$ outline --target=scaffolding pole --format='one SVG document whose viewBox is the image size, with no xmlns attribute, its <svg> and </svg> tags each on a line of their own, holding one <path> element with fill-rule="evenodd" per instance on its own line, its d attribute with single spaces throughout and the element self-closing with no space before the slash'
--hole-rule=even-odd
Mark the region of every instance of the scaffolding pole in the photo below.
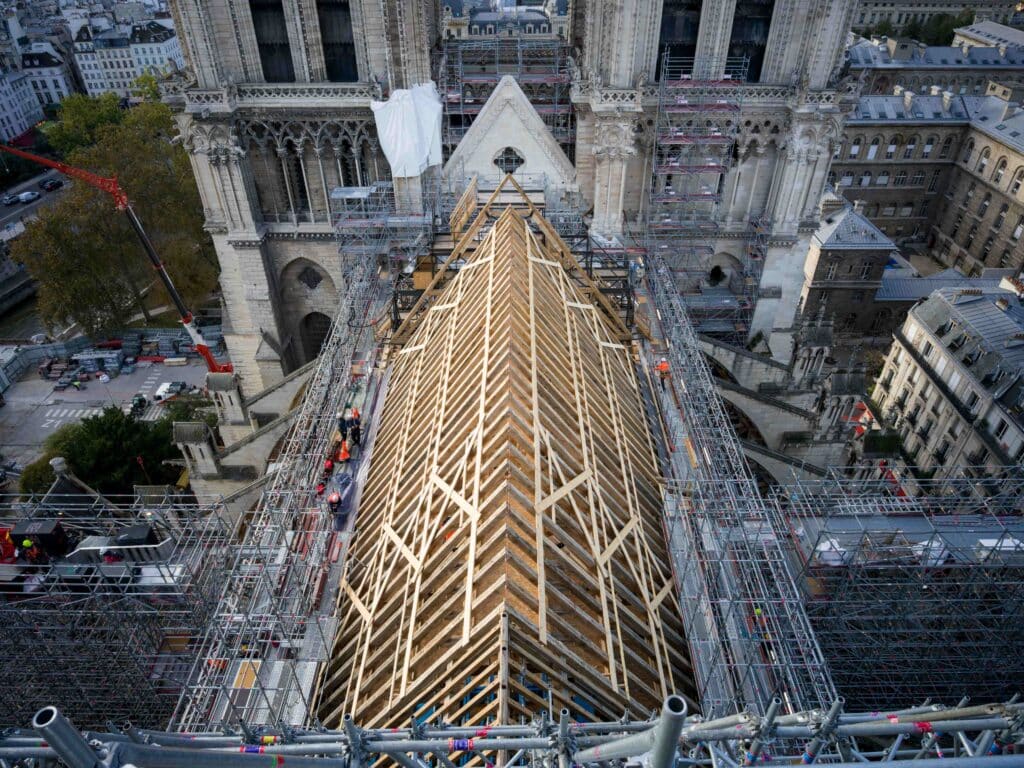
<svg viewBox="0 0 1024 768">
<path fill-rule="evenodd" d="M 783 486 L 773 491 L 784 510 L 807 610 L 840 691 L 853 706 L 885 708 L 909 695 L 943 697 L 969 696 L 973 700 L 1011 695 L 1024 676 L 1024 523 L 1020 513 L 1024 487 L 1024 469 L 1007 466 L 996 494 L 980 488 L 971 474 L 935 481 L 914 480 L 913 494 L 883 465 L 867 476 L 856 479 L 838 477 Z"/>
<path fill-rule="evenodd" d="M 430 215 L 397 216 L 391 184 L 382 182 L 369 187 L 337 188 L 331 197 L 345 290 L 339 300 L 339 307 L 297 414 L 277 457 L 273 477 L 254 511 L 244 522 L 244 538 L 232 563 L 189 686 L 180 699 L 173 721 L 183 731 L 205 731 L 219 723 L 304 722 L 311 716 L 316 678 L 334 640 L 338 583 L 344 560 L 336 516 L 326 504 L 322 473 L 325 458 L 333 456 L 338 413 L 347 407 L 366 372 L 358 373 L 357 353 L 366 345 L 372 347 L 375 320 L 385 298 L 379 275 L 429 243 Z"/>
<path fill-rule="evenodd" d="M 540 717 L 521 725 L 450 726 L 430 723 L 414 724 L 411 728 L 363 729 L 349 719 L 344 730 L 307 729 L 285 725 L 205 736 L 135 729 L 79 733 L 54 707 L 41 710 L 33 721 L 34 728 L 10 729 L 0 734 L 0 761 L 59 759 L 70 768 L 93 768 L 101 764 L 150 766 L 156 768 L 257 768 L 272 762 L 308 768 L 352 768 L 379 763 L 383 757 L 408 768 L 450 768 L 455 764 L 497 766 L 574 765 L 600 768 L 624 760 L 645 759 L 650 768 L 670 768 L 681 755 L 687 765 L 702 768 L 746 768 L 752 764 L 787 765 L 819 763 L 836 768 L 857 768 L 867 763 L 894 762 L 909 768 L 925 768 L 940 759 L 947 768 L 1023 768 L 1024 758 L 1018 748 L 1024 741 L 1024 705 L 1016 702 L 952 706 L 907 704 L 889 712 L 845 712 L 841 699 L 824 708 L 779 715 L 779 701 L 764 715 L 746 712 L 715 719 L 666 713 L 655 719 L 588 723 L 570 722 L 564 710 L 560 718 Z"/>
<path fill-rule="evenodd" d="M 230 534 L 219 500 L 204 504 L 168 496 L 163 499 L 105 498 L 102 505 L 89 495 L 49 495 L 39 501 L 21 502 L 7 497 L 0 502 L 10 511 L 15 532 L 33 540 L 44 553 L 35 563 L 22 557 L 0 559 L 0 720 L 24 724 L 40 706 L 54 703 L 84 725 L 97 728 L 107 722 L 128 720 L 144 726 L 164 727 L 187 678 L 214 607 L 227 556 Z"/>
<path fill-rule="evenodd" d="M 667 51 L 662 57 L 651 164 L 652 174 L 647 212 L 647 250 L 658 252 L 669 266 L 698 333 L 708 334 L 741 345 L 747 342 L 771 223 L 762 218 L 749 222 L 743 232 L 726 231 L 720 226 L 723 189 L 734 160 L 742 106 L 742 96 L 748 61 L 741 57 L 716 63 L 698 59 L 670 57 Z M 722 275 L 712 273 L 718 239 L 727 234 L 740 237 L 737 265 L 718 265 Z"/>
</svg>

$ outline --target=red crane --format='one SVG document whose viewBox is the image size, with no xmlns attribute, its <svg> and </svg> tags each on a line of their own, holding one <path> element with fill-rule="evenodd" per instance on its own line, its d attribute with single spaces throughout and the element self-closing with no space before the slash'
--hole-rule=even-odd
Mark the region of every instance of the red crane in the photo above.
<svg viewBox="0 0 1024 768">
<path fill-rule="evenodd" d="M 171 280 L 151 241 L 145 231 L 127 196 L 116 177 L 107 178 L 61 162 L 33 154 L 1 143 L 0 150 L 27 160 L 56 170 L 65 175 L 79 180 L 110 195 L 114 200 L 116 207 L 125 213 L 134 231 L 138 237 L 155 271 L 179 313 L 183 325 L 193 343 L 196 350 L 204 359 L 210 372 L 233 372 L 233 366 L 229 363 L 220 363 L 216 361 L 195 322 L 195 318 L 184 302 Z"/>
</svg>

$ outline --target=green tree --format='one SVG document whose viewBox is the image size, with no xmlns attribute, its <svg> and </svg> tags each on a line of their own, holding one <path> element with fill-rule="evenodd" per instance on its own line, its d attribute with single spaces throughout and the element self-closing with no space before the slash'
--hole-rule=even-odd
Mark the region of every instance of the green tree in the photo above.
<svg viewBox="0 0 1024 768">
<path fill-rule="evenodd" d="M 54 476 L 48 462 L 55 456 L 62 456 L 76 475 L 104 494 L 129 494 L 137 484 L 169 484 L 176 480 L 180 472 L 176 467 L 165 465 L 164 461 L 181 459 L 180 453 L 172 441 L 172 421 L 166 417 L 154 422 L 136 420 L 118 408 L 111 407 L 76 424 L 65 425 L 45 441 L 43 457 L 25 467 L 19 488 L 24 495 L 44 493 L 53 482 Z"/>
<path fill-rule="evenodd" d="M 47 125 L 43 130 L 51 146 L 62 156 L 66 156 L 77 149 L 90 146 L 97 140 L 99 130 L 103 127 L 121 122 L 125 114 L 120 105 L 120 100 L 116 94 L 107 93 L 97 97 L 91 97 L 80 94 L 73 94 L 63 100 L 58 114 L 58 121 Z"/>
<path fill-rule="evenodd" d="M 137 78 L 133 83 L 132 88 L 132 94 L 144 101 L 160 101 L 160 96 L 157 77 L 151 73 L 144 73 Z"/>
<path fill-rule="evenodd" d="M 79 182 L 53 206 L 40 210 L 40 219 L 28 225 L 26 234 L 12 242 L 13 258 L 24 262 L 39 284 L 39 315 L 52 330 L 76 321 L 89 336 L 98 337 L 124 327 L 135 312 L 145 312 L 142 293 L 151 286 L 163 304 L 171 302 L 162 286 L 154 280 L 148 260 L 124 216 L 117 213 L 109 196 Z M 187 154 L 181 147 L 171 144 L 173 121 L 169 108 L 159 102 L 145 102 L 128 111 L 120 122 L 97 127 L 95 144 L 75 150 L 67 159 L 71 164 L 120 181 L 181 294 L 190 305 L 205 299 L 216 284 L 217 268 L 211 240 L 204 231 L 202 210 Z"/>
<path fill-rule="evenodd" d="M 969 25 L 973 22 L 975 11 L 971 8 L 967 8 L 956 16 L 948 14 L 939 14 L 929 17 L 923 26 L 921 33 L 920 40 L 927 45 L 936 46 L 947 46 L 951 44 L 954 37 L 956 28 Z"/>
<path fill-rule="evenodd" d="M 881 21 L 873 28 L 872 33 L 873 34 L 881 36 L 891 37 L 896 34 L 896 30 L 892 22 L 887 18 Z"/>
<path fill-rule="evenodd" d="M 923 33 L 923 26 L 918 20 L 913 19 L 904 26 L 903 31 L 903 36 L 912 39 L 916 41 L 920 41 Z"/>
</svg>

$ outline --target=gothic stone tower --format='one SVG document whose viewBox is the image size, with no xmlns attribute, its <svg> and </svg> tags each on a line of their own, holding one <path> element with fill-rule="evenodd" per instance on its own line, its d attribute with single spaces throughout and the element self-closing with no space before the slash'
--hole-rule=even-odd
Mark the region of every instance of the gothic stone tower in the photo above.
<svg viewBox="0 0 1024 768">
<path fill-rule="evenodd" d="M 369 184 L 390 175 L 375 136 L 370 103 L 384 91 L 429 79 L 429 49 L 436 35 L 433 4 L 425 0 L 178 0 L 172 4 L 176 23 L 185 42 L 190 77 L 184 84 L 166 90 L 166 98 L 177 110 L 180 133 L 190 156 L 219 258 L 226 313 L 224 334 L 247 393 L 257 392 L 317 355 L 335 311 L 341 284 L 340 265 L 330 223 L 328 199 L 333 186 Z"/>
<path fill-rule="evenodd" d="M 189 152 L 221 263 L 228 347 L 248 393 L 269 385 L 316 355 L 335 309 L 341 276 L 326 200 L 333 186 L 368 184 L 391 175 L 375 136 L 370 103 L 391 90 L 431 79 L 431 54 L 439 42 L 441 20 L 471 3 L 422 0 L 172 0 L 176 22 L 186 46 L 189 79 L 166 90 L 167 99 L 178 109 L 181 136 Z M 573 185 L 593 208 L 592 231 L 620 236 L 642 222 L 650 175 L 651 135 L 658 102 L 658 58 L 662 50 L 715 62 L 737 54 L 749 57 L 748 83 L 743 86 L 737 159 L 723 187 L 723 227 L 714 258 L 725 268 L 739 256 L 748 219 L 764 213 L 773 223 L 754 328 L 768 335 L 791 327 L 801 284 L 802 264 L 842 115 L 834 85 L 856 0 L 576 0 L 568 5 L 568 43 L 575 52 L 571 96 L 576 128 Z M 775 353 L 788 355 L 788 340 Z"/>
</svg>

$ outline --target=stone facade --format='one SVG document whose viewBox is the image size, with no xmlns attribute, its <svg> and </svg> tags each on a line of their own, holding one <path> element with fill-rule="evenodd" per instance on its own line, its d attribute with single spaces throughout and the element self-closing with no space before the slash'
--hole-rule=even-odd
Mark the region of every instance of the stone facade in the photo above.
<svg viewBox="0 0 1024 768">
<path fill-rule="evenodd" d="M 332 240 L 327 201 L 332 186 L 367 184 L 390 177 L 376 138 L 369 102 L 395 89 L 431 79 L 430 57 L 444 23 L 434 3 L 358 0 L 178 0 L 171 4 L 183 42 L 190 79 L 167 84 L 164 95 L 178 110 L 180 132 L 189 151 L 221 263 L 226 309 L 226 338 L 245 391 L 260 390 L 311 358 L 330 308 L 329 291 L 340 291 L 340 265 Z M 750 10 L 743 1 L 705 4 L 697 19 L 696 48 L 708 63 L 723 61 L 743 41 L 742 52 L 758 61 L 740 95 L 739 159 L 725 180 L 723 214 L 726 227 L 716 248 L 718 264 L 741 258 L 750 218 L 763 215 L 772 221 L 762 296 L 753 324 L 768 335 L 793 324 L 807 243 L 817 225 L 816 208 L 843 120 L 842 93 L 835 91 L 845 37 L 855 8 L 855 0 L 776 0 L 758 33 L 735 26 L 738 17 L 747 25 Z M 679 1 L 627 0 L 623 2 L 593 2 L 577 8 L 568 27 L 581 52 L 572 69 L 571 95 L 575 129 L 573 179 L 564 183 L 593 208 L 593 232 L 614 235 L 627 233 L 643 221 L 651 173 L 651 129 L 658 106 L 658 52 L 675 44 L 681 28 L 667 22 Z M 307 289 L 293 283 L 312 269 L 322 288 Z"/>
<path fill-rule="evenodd" d="M 912 21 L 923 22 L 936 15 L 942 14 L 957 16 L 965 10 L 965 3 L 960 0 L 907 0 L 901 2 L 893 2 L 889 0 L 861 0 L 858 7 L 854 25 L 858 29 L 872 26 L 885 21 L 891 22 L 898 31 Z M 1008 22 L 1017 8 L 1017 0 L 990 0 L 976 5 L 976 18 Z"/>
<path fill-rule="evenodd" d="M 896 249 L 894 243 L 853 207 L 829 200 L 823 206 L 823 223 L 812 238 L 804 268 L 804 280 L 800 303 L 802 317 L 806 318 L 821 314 L 835 321 L 837 332 L 861 337 L 875 332 L 874 295 L 881 286 L 883 274 L 890 258 Z"/>
<path fill-rule="evenodd" d="M 942 263 L 975 276 L 987 267 L 1020 269 L 1024 264 L 1024 141 L 1024 112 L 1019 111 L 1017 90 L 992 82 L 985 97 L 960 97 L 949 93 L 918 97 L 908 92 L 888 97 L 863 97 L 856 111 L 848 117 L 842 143 L 837 149 L 829 179 L 846 198 L 863 202 L 866 216 L 897 243 L 921 243 Z"/>
<path fill-rule="evenodd" d="M 941 478 L 963 466 L 973 466 L 977 475 L 1024 459 L 1024 426 L 1020 419 L 1021 388 L 1019 382 L 1021 333 L 1024 329 L 1024 316 L 1020 305 L 1021 284 L 1015 280 L 1004 280 L 1002 288 L 940 290 L 911 310 L 903 326 L 894 334 L 894 340 L 873 395 L 889 422 L 901 433 L 905 455 L 922 469 Z"/>
</svg>

